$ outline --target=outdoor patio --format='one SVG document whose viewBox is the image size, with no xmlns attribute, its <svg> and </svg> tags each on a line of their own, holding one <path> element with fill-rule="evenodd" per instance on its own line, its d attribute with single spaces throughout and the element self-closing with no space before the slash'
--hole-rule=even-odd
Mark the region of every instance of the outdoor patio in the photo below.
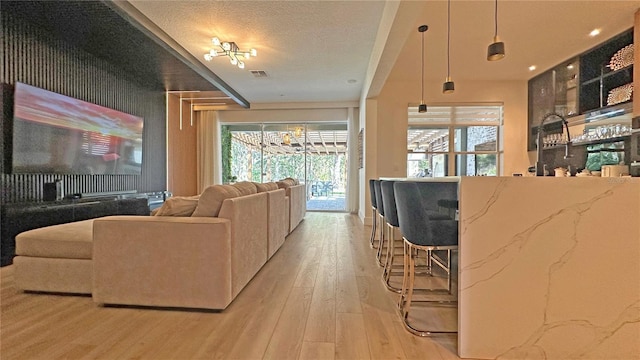
<svg viewBox="0 0 640 360">
<path fill-rule="evenodd" d="M 315 196 L 307 201 L 307 211 L 345 211 L 345 198 L 343 194 L 334 194 L 336 195 L 324 196 Z"/>
</svg>

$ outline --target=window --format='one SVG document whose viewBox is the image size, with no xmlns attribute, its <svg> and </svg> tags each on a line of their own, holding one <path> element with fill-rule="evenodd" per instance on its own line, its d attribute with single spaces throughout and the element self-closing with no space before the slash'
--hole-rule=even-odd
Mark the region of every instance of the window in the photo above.
<svg viewBox="0 0 640 360">
<path fill-rule="evenodd" d="M 471 105 L 428 106 L 427 113 L 418 113 L 418 108 L 414 106 L 408 108 L 409 124 L 407 135 L 408 154 L 407 159 L 407 177 L 433 177 L 453 175 L 462 176 L 495 176 L 500 174 L 500 165 L 502 152 L 501 133 L 503 106 L 498 104 L 480 104 Z"/>
</svg>

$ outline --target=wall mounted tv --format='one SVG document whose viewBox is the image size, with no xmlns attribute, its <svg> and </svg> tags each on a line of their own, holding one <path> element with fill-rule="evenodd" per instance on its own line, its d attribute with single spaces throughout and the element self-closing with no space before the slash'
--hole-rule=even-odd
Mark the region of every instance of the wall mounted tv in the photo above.
<svg viewBox="0 0 640 360">
<path fill-rule="evenodd" d="M 140 175 L 142 165 L 142 148 L 143 118 L 100 106 L 18 82 L 15 86 L 11 154 L 10 158 L 12 173 L 81 174 L 127 174 Z"/>
</svg>

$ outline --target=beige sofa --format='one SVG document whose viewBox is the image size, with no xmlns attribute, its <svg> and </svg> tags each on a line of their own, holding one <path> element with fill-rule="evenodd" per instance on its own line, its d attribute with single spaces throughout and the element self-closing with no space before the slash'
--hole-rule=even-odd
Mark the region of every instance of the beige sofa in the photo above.
<svg viewBox="0 0 640 360">
<path fill-rule="evenodd" d="M 218 217 L 138 217 L 118 216 L 95 219 L 94 224 L 93 255 L 93 300 L 99 303 L 116 304 L 221 309 L 225 309 L 268 260 L 267 193 L 258 193 L 224 200 Z"/>
<path fill-rule="evenodd" d="M 286 189 L 286 193 L 289 199 L 289 233 L 293 232 L 297 226 L 301 223 L 306 213 L 306 188 L 305 184 L 300 184 L 291 186 Z"/>
<path fill-rule="evenodd" d="M 277 182 L 278 187 L 286 190 L 289 223 L 288 226 L 288 233 L 293 232 L 303 219 L 306 213 L 306 184 L 301 184 L 296 180 L 292 178 L 287 178 Z"/>
<path fill-rule="evenodd" d="M 15 274 L 17 288 L 24 290 L 93 294 L 95 302 L 118 304 L 224 309 L 251 279 L 264 264 L 282 245 L 288 232 L 289 220 L 285 192 L 274 183 L 269 186 L 264 185 L 259 193 L 245 182 L 243 191 L 225 195 L 223 199 L 204 199 L 206 204 L 220 202 L 215 214 L 208 213 L 195 214 L 195 209 L 205 195 L 167 201 L 159 213 L 178 216 L 114 216 L 32 230 L 21 234 L 16 239 L 18 253 Z"/>
<path fill-rule="evenodd" d="M 93 248 L 93 299 L 97 303 L 216 309 L 225 309 L 284 242 L 286 233 L 285 202 L 284 191 L 279 189 L 235 197 L 229 197 L 222 201 L 217 217 L 208 217 L 198 211 L 208 190 L 200 197 L 198 206 L 191 217 L 127 217 L 119 216 L 96 219 L 94 223 Z"/>
</svg>

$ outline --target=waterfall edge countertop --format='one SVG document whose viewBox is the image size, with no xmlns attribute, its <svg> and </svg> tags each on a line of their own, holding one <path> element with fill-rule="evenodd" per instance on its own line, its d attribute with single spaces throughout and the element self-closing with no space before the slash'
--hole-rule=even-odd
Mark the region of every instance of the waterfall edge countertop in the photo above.
<svg viewBox="0 0 640 360">
<path fill-rule="evenodd" d="M 463 358 L 496 359 L 614 359 L 640 359 L 640 178 L 462 177 L 459 186 L 460 219 L 458 305 L 458 354 Z"/>
</svg>

